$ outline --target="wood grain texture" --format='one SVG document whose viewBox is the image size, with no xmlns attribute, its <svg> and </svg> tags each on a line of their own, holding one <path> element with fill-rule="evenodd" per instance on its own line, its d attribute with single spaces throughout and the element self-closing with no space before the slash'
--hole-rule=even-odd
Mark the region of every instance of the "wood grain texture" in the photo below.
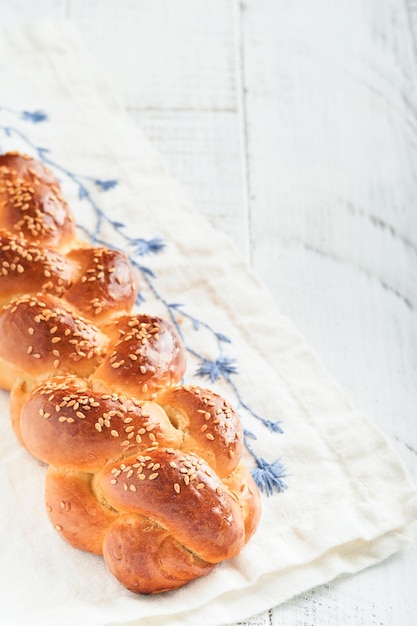
<svg viewBox="0 0 417 626">
<path fill-rule="evenodd" d="M 417 430 L 415 424 L 417 357 L 417 214 L 414 203 L 417 196 L 417 0 L 293 0 L 289 1 L 263 0 L 93 0 L 0 0 L 0 23 L 13 25 L 41 16 L 70 19 L 80 31 L 94 58 L 111 80 L 130 113 L 161 152 L 168 157 L 173 172 L 193 198 L 197 210 L 233 237 L 236 245 L 274 295 L 281 310 L 296 322 L 328 367 L 353 398 L 389 436 L 411 474 L 417 481 Z M 415 582 L 417 571 L 417 546 L 367 571 L 326 584 L 263 614 L 242 622 L 242 626 L 369 626 L 415 626 L 417 613 Z"/>
<path fill-rule="evenodd" d="M 366 2 L 294 2 L 277 5 L 273 1 L 240 3 L 240 17 L 248 167 L 249 207 L 253 265 L 276 296 L 282 310 L 294 319 L 333 373 L 360 406 L 373 417 L 393 441 L 412 475 L 417 478 L 416 431 L 413 416 L 417 402 L 415 382 L 417 345 L 416 306 L 417 222 L 415 208 L 416 184 L 416 56 L 409 15 L 404 4 L 396 1 Z M 414 624 L 417 608 L 412 582 L 417 570 L 416 549 L 357 576 L 336 581 L 296 598 L 273 611 L 272 626 L 291 624 Z"/>
</svg>

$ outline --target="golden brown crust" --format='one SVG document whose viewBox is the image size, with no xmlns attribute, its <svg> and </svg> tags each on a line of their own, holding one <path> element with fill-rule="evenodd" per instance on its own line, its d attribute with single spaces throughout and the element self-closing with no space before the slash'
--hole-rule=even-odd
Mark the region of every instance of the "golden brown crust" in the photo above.
<svg viewBox="0 0 417 626">
<path fill-rule="evenodd" d="M 241 461 L 234 471 L 229 475 L 223 478 L 222 482 L 226 487 L 231 495 L 238 501 L 241 508 L 243 518 L 245 526 L 245 542 L 246 544 L 255 532 L 259 524 L 261 513 L 261 503 L 259 490 L 254 481 L 247 467 Z"/>
<path fill-rule="evenodd" d="M 73 547 L 101 555 L 104 538 L 110 526 L 117 518 L 117 513 L 101 504 L 94 495 L 91 485 L 92 475 L 87 473 L 49 466 L 46 477 L 45 494 L 46 507 L 49 518 L 56 531 Z"/>
<path fill-rule="evenodd" d="M 180 445 L 181 434 L 172 426 L 163 410 L 154 403 L 137 401 L 118 394 L 107 394 L 94 390 L 87 380 L 68 375 L 50 379 L 34 388 L 23 407 L 20 420 L 20 432 L 25 445 L 32 454 L 45 463 L 62 466 L 68 469 L 95 473 L 110 461 L 142 451 L 153 445 Z"/>
<path fill-rule="evenodd" d="M 237 414 L 230 404 L 221 396 L 208 389 L 201 388 L 196 386 L 182 386 L 173 388 L 158 396 L 156 400 L 164 409 L 175 426 L 184 432 L 184 439 L 181 447 L 183 451 L 195 452 L 205 459 L 221 478 L 229 474 L 236 468 L 242 453 L 242 428 Z"/>
<path fill-rule="evenodd" d="M 71 250 L 66 257 L 77 267 L 76 274 L 73 279 L 73 283 L 66 291 L 64 299 L 79 311 L 83 315 L 93 320 L 97 325 L 104 321 L 108 322 L 110 317 L 115 314 L 129 313 L 135 303 L 138 292 L 138 280 L 126 255 L 119 251 L 96 247 L 84 247 Z"/>
<path fill-rule="evenodd" d="M 103 555 L 107 566 L 114 576 L 128 589 L 136 593 L 145 594 L 155 594 L 179 588 L 191 580 L 206 574 L 212 569 L 214 565 L 206 562 L 191 552 L 172 537 L 170 531 L 161 527 L 148 518 L 138 515 L 126 514 L 120 516 L 111 526 L 105 538 L 103 548 Z"/>
<path fill-rule="evenodd" d="M 7 180 L 11 178 L 19 178 L 27 180 L 29 182 L 42 182 L 48 185 L 55 186 L 58 190 L 60 185 L 58 180 L 51 171 L 47 167 L 37 160 L 26 154 L 15 151 L 10 151 L 0 156 L 0 180 Z"/>
<path fill-rule="evenodd" d="M 138 280 L 125 254 L 116 250 L 86 246 L 74 249 L 65 254 L 29 241 L 4 229 L 0 229 L 0 306 L 24 294 L 46 293 L 63 298 L 63 302 L 97 324 L 108 322 L 112 316 L 122 313 L 129 313 L 135 303 L 138 291 Z"/>
<path fill-rule="evenodd" d="M 28 381 L 17 379 L 11 387 L 10 400 L 10 406 L 9 404 L 11 422 L 14 432 L 20 444 L 24 447 L 26 447 L 22 436 L 20 426 L 22 410 L 30 394 L 30 386 L 28 385 Z"/>
<path fill-rule="evenodd" d="M 186 367 L 185 351 L 176 325 L 159 317 L 131 312 L 138 293 L 137 279 L 127 257 L 120 252 L 75 241 L 75 223 L 54 175 L 42 164 L 25 155 L 10 152 L 0 158 L 0 387 L 11 389 L 10 410 L 13 428 L 18 439 L 34 457 L 49 465 L 46 478 L 46 504 L 49 517 L 56 531 L 73 547 L 103 555 L 108 568 L 125 587 L 137 593 L 157 593 L 175 589 L 211 570 L 216 563 L 236 556 L 257 529 L 261 507 L 258 490 L 247 468 L 242 463 L 242 428 L 236 412 L 225 399 L 210 390 L 194 386 L 179 386 Z"/>
<path fill-rule="evenodd" d="M 81 376 L 88 376 L 101 361 L 106 351 L 107 339 L 96 327 L 62 305 L 59 299 L 45 294 L 39 294 L 32 296 L 24 296 L 5 305 L 0 313 L 0 359 L 11 364 L 10 370 L 14 376 L 27 379 L 38 379 L 47 378 L 57 373 L 74 372 Z"/>
<path fill-rule="evenodd" d="M 173 325 L 159 317 L 142 314 L 121 317 L 110 324 L 101 328 L 110 338 L 109 352 L 102 363 L 91 377 L 104 388 L 117 389 L 139 399 L 151 398 L 166 388 L 178 383 L 183 375 L 186 367 L 184 347 Z"/>
<path fill-rule="evenodd" d="M 26 155 L 15 152 L 10 152 L 0 156 L 0 227 L 31 241 L 46 246 L 66 248 L 75 240 L 75 222 L 72 214 L 66 202 L 61 194 L 59 182 L 49 169 L 36 160 Z"/>
<path fill-rule="evenodd" d="M 70 287 L 74 270 L 73 264 L 63 255 L 57 252 L 27 241 L 0 228 L 0 305 L 4 305 L 11 300 L 25 294 L 33 294 L 39 292 L 60 296 Z"/>
<path fill-rule="evenodd" d="M 243 547 L 245 539 L 244 525 L 239 505 L 229 493 L 213 470 L 197 455 L 183 453 L 179 450 L 160 448 L 146 450 L 143 454 L 124 459 L 122 462 L 111 463 L 96 475 L 94 485 L 98 496 L 117 510 L 144 515 L 170 531 L 176 540 L 203 559 L 213 563 L 236 556 Z"/>
</svg>

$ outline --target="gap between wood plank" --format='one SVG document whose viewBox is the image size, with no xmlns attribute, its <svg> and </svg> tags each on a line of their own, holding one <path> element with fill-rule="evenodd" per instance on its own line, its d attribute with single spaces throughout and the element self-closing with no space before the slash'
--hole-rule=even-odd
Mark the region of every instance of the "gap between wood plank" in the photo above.
<svg viewBox="0 0 417 626">
<path fill-rule="evenodd" d="M 247 225 L 247 235 L 248 241 L 247 248 L 248 262 L 251 268 L 253 268 L 253 245 L 251 211 L 251 186 L 248 147 L 248 130 L 246 100 L 246 95 L 244 64 L 244 45 L 242 33 L 242 25 L 241 21 L 244 8 L 244 4 L 239 0 L 232 0 L 233 4 L 235 31 L 236 73 L 236 99 L 239 130 L 239 134 L 241 145 L 242 191 L 242 195 L 243 207 Z"/>
</svg>

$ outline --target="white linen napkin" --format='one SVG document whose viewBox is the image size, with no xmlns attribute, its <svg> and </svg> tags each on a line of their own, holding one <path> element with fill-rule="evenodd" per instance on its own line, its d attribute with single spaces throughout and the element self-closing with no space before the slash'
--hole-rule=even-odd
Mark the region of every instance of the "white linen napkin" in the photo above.
<svg viewBox="0 0 417 626">
<path fill-rule="evenodd" d="M 246 461 L 263 485 L 263 514 L 259 530 L 239 557 L 216 568 L 213 572 L 178 591 L 154 597 L 137 596 L 125 590 L 108 574 L 102 559 L 70 548 L 49 525 L 43 505 L 45 468 L 27 454 L 15 440 L 8 419 L 8 393 L 1 393 L 0 454 L 1 511 L 0 520 L 0 613 L 6 624 L 87 624 L 91 626 L 130 624 L 150 626 L 216 624 L 236 621 L 276 605 L 301 592 L 344 573 L 352 573 L 381 560 L 402 548 L 411 536 L 411 525 L 417 514 L 417 492 L 386 438 L 365 415 L 358 413 L 291 322 L 278 311 L 271 297 L 243 263 L 229 238 L 212 229 L 191 207 L 188 199 L 139 130 L 128 118 L 114 93 L 87 54 L 77 34 L 68 23 L 41 21 L 20 29 L 0 31 L 0 150 L 19 149 L 45 161 L 57 174 L 79 224 L 95 236 L 123 248 L 141 268 L 144 301 L 140 309 L 176 319 L 188 350 L 187 382 L 206 385 L 224 394 L 239 410 L 247 435 Z"/>
</svg>

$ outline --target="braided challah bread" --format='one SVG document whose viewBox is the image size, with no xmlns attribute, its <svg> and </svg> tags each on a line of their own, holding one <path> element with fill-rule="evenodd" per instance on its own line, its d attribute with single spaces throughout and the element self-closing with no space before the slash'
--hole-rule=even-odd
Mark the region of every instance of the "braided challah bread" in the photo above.
<svg viewBox="0 0 417 626">
<path fill-rule="evenodd" d="M 224 398 L 208 389 L 180 384 L 186 369 L 185 351 L 175 326 L 162 318 L 133 311 L 139 283 L 125 254 L 77 240 L 74 221 L 54 175 L 35 159 L 13 152 L 0 157 L 0 387 L 10 391 L 11 422 L 19 442 L 36 458 L 47 465 L 45 497 L 48 515 L 56 531 L 73 547 L 102 555 L 109 570 L 127 589 L 137 593 L 152 594 L 175 589 L 211 570 L 218 563 L 237 555 L 257 529 L 260 513 L 260 495 L 248 469 L 242 464 L 243 433 L 237 413 Z"/>
</svg>

